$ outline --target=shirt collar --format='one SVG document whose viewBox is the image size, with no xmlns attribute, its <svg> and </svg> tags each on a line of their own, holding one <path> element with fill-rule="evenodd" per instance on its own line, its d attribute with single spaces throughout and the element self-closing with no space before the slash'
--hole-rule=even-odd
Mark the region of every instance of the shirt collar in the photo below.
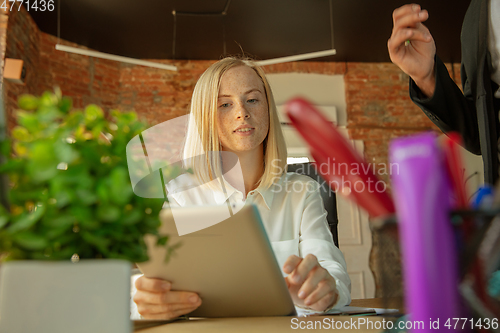
<svg viewBox="0 0 500 333">
<path fill-rule="evenodd" d="M 215 202 L 219 205 L 223 204 L 227 199 L 233 195 L 233 193 L 237 192 L 237 190 L 231 185 L 226 181 L 224 179 L 224 183 L 226 194 L 221 190 L 214 190 L 213 193 Z"/>
<path fill-rule="evenodd" d="M 254 191 L 259 193 L 263 199 L 268 209 L 270 209 L 271 208 L 275 193 L 273 192 L 274 184 L 270 186 L 272 187 L 266 188 L 261 188 L 259 187 Z"/>
<path fill-rule="evenodd" d="M 225 189 L 226 191 L 226 195 L 222 190 L 218 190 L 214 191 L 214 199 L 218 205 L 222 204 L 236 192 L 244 194 L 240 191 L 236 189 L 226 181 L 224 180 Z M 272 184 L 270 187 L 266 188 L 259 187 L 253 191 L 260 194 L 264 201 L 268 209 L 270 209 L 274 198 L 274 194 L 275 194 L 273 190 L 276 184 Z"/>
</svg>

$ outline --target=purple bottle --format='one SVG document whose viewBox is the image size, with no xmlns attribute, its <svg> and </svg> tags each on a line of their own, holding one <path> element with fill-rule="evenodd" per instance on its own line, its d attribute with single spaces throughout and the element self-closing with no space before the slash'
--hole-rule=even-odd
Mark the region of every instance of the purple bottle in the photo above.
<svg viewBox="0 0 500 333">
<path fill-rule="evenodd" d="M 423 133 L 415 136 L 397 139 L 391 142 L 389 151 L 391 168 L 398 171 L 391 175 L 393 186 L 393 193 L 399 225 L 399 231 L 402 255 L 405 287 L 405 305 L 411 321 L 423 322 L 423 329 L 413 330 L 419 332 L 436 331 L 436 320 L 439 329 L 443 330 L 448 319 L 459 317 L 457 256 L 452 227 L 449 216 L 450 208 L 450 193 L 451 189 L 445 169 L 444 158 L 436 142 L 436 136 L 432 133 Z"/>
</svg>

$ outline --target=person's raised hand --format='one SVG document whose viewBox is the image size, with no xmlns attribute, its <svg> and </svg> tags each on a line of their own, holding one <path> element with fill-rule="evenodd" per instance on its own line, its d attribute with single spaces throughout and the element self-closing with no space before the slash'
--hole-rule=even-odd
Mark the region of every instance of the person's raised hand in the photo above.
<svg viewBox="0 0 500 333">
<path fill-rule="evenodd" d="M 197 293 L 181 291 L 172 291 L 170 282 L 159 279 L 148 278 L 142 276 L 136 280 L 135 284 L 137 291 L 133 299 L 137 306 L 139 314 L 145 319 L 172 319 L 189 313 L 193 311 L 201 305 L 201 300 Z"/>
<path fill-rule="evenodd" d="M 289 256 L 283 266 L 284 273 L 290 274 L 285 278 L 290 293 L 293 300 L 296 305 L 309 308 L 318 311 L 323 311 L 327 309 L 337 302 L 338 296 L 338 292 L 336 287 L 336 283 L 334 279 L 327 270 L 321 267 L 316 257 L 311 254 L 307 254 L 304 259 L 294 255 Z"/>
<path fill-rule="evenodd" d="M 434 64 L 434 58 L 436 51 L 435 44 L 431 34 L 427 28 L 422 22 L 426 21 L 430 15 L 417 4 L 408 4 L 394 10 L 393 15 L 393 28 L 391 36 L 388 42 L 388 48 L 391 61 L 399 67 L 404 72 L 412 78 L 423 93 L 429 97 L 433 95 L 435 87 Z"/>
</svg>

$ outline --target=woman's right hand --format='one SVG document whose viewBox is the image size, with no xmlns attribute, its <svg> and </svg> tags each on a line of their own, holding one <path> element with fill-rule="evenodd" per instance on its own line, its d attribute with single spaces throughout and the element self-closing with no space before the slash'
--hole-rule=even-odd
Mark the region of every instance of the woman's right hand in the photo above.
<svg viewBox="0 0 500 333">
<path fill-rule="evenodd" d="M 137 305 L 138 311 L 144 319 L 172 319 L 189 313 L 193 311 L 201 305 L 201 299 L 196 293 L 181 291 L 172 291 L 170 282 L 160 279 L 149 278 L 142 276 L 136 280 L 135 284 L 137 291 L 133 299 Z"/>
<path fill-rule="evenodd" d="M 430 15 L 417 4 L 408 4 L 394 10 L 393 15 L 393 31 L 388 43 L 389 54 L 392 62 L 413 79 L 422 92 L 429 97 L 433 95 L 435 87 L 434 64 L 434 58 L 436 51 L 435 43 L 430 32 L 422 22 L 426 21 Z"/>
</svg>

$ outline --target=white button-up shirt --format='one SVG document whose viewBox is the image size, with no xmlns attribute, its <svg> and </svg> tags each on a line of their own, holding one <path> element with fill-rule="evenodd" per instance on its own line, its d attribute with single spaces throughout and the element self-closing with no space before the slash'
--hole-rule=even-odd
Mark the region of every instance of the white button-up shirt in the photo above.
<svg viewBox="0 0 500 333">
<path fill-rule="evenodd" d="M 319 183 L 306 176 L 290 172 L 283 174 L 277 182 L 267 189 L 259 188 L 249 192 L 246 199 L 242 192 L 225 182 L 226 193 L 211 188 L 207 185 L 198 185 L 195 176 L 188 174 L 181 175 L 167 184 L 169 202 L 171 206 L 214 205 L 227 205 L 226 201 L 237 207 L 246 204 L 254 204 L 257 208 L 279 264 L 282 269 L 284 263 L 291 254 L 304 258 L 308 253 L 316 256 L 321 266 L 327 270 L 335 280 L 339 295 L 338 300 L 334 307 L 339 308 L 349 304 L 351 299 L 350 294 L 351 284 L 346 269 L 346 263 L 342 253 L 335 245 L 326 218 L 327 213 L 319 192 Z"/>
</svg>

